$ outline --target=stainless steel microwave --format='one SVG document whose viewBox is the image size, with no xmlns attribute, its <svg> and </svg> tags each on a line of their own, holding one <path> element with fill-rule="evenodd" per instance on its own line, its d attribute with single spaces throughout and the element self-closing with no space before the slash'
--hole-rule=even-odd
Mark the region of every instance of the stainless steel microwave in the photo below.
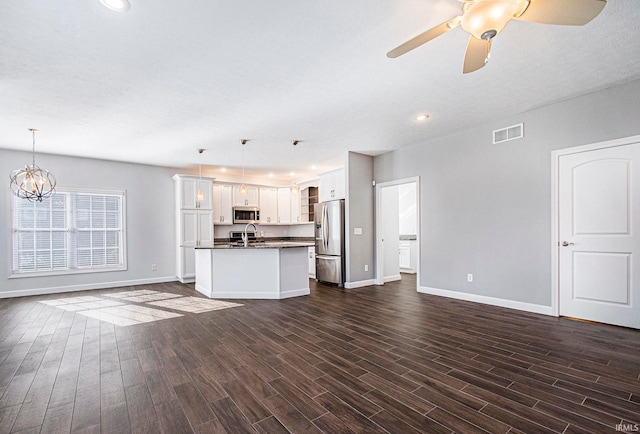
<svg viewBox="0 0 640 434">
<path fill-rule="evenodd" d="M 233 223 L 259 223 L 259 208 L 255 207 L 245 207 L 239 206 L 233 208 Z"/>
</svg>

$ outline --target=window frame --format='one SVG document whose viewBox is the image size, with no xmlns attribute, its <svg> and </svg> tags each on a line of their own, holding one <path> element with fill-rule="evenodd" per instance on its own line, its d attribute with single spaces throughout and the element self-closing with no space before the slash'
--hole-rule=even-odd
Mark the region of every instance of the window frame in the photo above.
<svg viewBox="0 0 640 434">
<path fill-rule="evenodd" d="M 12 193 L 9 194 L 8 219 L 8 234 L 11 241 L 7 243 L 8 247 L 8 262 L 9 270 L 8 277 L 9 279 L 66 275 L 111 272 L 124 271 L 128 271 L 127 246 L 127 229 L 126 225 L 127 217 L 127 208 L 126 210 L 127 197 L 126 190 L 111 190 L 95 188 L 61 187 L 56 188 L 58 193 L 81 194 L 88 194 L 120 197 L 121 210 L 120 214 L 121 220 L 121 244 L 120 248 L 122 256 L 122 265 L 118 266 L 109 266 L 82 268 L 69 268 L 62 270 L 30 271 L 24 272 L 15 272 L 13 264 L 14 250 L 14 230 L 13 223 L 14 211 L 13 202 L 14 198 Z M 66 210 L 65 219 L 69 220 L 72 215 L 70 210 Z M 78 228 L 71 228 L 64 231 L 66 233 L 70 231 L 78 232 Z"/>
</svg>

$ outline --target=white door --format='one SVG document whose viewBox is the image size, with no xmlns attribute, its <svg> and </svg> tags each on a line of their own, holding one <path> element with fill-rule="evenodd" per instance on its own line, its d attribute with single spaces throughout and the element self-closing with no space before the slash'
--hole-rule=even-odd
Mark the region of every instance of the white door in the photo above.
<svg viewBox="0 0 640 434">
<path fill-rule="evenodd" d="M 640 239 L 637 233 L 640 228 L 640 143 L 559 156 L 559 291 L 560 295 L 559 310 L 560 315 L 636 328 L 640 328 Z"/>
</svg>

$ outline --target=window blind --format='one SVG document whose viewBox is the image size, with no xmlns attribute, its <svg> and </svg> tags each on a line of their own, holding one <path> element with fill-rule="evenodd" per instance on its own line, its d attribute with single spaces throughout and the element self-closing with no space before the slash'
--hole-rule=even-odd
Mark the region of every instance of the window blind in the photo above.
<svg viewBox="0 0 640 434">
<path fill-rule="evenodd" d="M 124 264 L 123 237 L 123 214 L 124 194 L 110 194 L 86 192 L 57 191 L 55 195 L 40 202 L 31 202 L 12 196 L 13 247 L 12 252 L 12 270 L 14 274 L 89 270 L 96 269 L 122 268 Z"/>
</svg>

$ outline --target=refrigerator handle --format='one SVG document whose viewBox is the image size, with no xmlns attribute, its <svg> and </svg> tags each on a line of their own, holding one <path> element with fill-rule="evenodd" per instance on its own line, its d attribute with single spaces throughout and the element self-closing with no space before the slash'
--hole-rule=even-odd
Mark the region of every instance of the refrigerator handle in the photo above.
<svg viewBox="0 0 640 434">
<path fill-rule="evenodd" d="M 329 246 L 328 247 L 329 242 L 328 237 L 329 237 L 328 216 L 328 207 L 325 205 L 323 208 L 323 230 L 324 244 L 325 250 L 327 250 Z"/>
</svg>

